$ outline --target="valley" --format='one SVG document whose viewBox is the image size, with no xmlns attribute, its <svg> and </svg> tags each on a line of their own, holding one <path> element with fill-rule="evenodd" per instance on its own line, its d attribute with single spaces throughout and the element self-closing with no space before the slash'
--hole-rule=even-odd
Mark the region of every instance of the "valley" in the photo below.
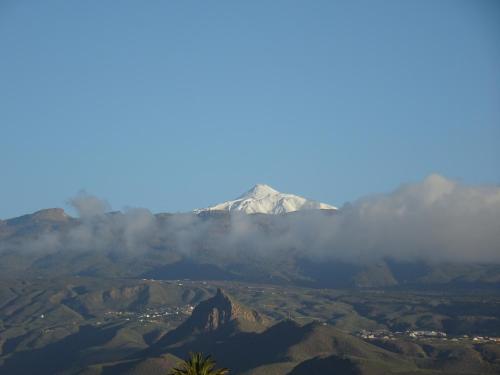
<svg viewBox="0 0 500 375">
<path fill-rule="evenodd" d="M 201 350 L 213 353 L 221 364 L 230 367 L 237 373 L 253 374 L 266 373 L 300 374 L 307 366 L 331 368 L 346 366 L 358 374 L 397 373 L 495 373 L 499 370 L 500 343 L 496 339 L 500 334 L 500 293 L 494 289 L 480 291 L 461 289 L 443 291 L 394 288 L 353 289 L 330 289 L 225 281 L 196 280 L 112 279 L 84 277 L 49 279 L 3 279 L 0 283 L 0 373 L 31 374 L 35 369 L 42 374 L 111 374 L 116 373 L 155 374 L 176 363 L 191 350 Z M 207 311 L 222 310 L 229 304 L 228 319 L 206 329 L 204 313 L 197 312 L 196 323 L 190 323 L 198 307 L 212 303 Z M 251 361 L 236 362 L 248 344 L 254 347 Z M 221 292 L 224 302 L 209 302 Z M 385 356 L 392 357 L 388 364 L 382 365 L 381 360 Z M 269 348 L 259 352 L 255 347 Z M 343 342 L 341 351 L 336 345 Z M 238 353 L 230 351 L 238 346 Z"/>
</svg>

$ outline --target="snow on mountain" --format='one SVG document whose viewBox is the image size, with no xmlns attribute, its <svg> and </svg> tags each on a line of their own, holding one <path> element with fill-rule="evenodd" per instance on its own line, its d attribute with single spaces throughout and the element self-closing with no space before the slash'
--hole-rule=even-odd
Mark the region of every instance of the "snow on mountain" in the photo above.
<svg viewBox="0 0 500 375">
<path fill-rule="evenodd" d="M 337 208 L 333 206 L 304 198 L 297 195 L 282 193 L 265 184 L 257 184 L 251 189 L 236 199 L 218 204 L 207 208 L 198 209 L 193 212 L 198 213 L 212 211 L 240 211 L 249 214 L 257 213 L 272 214 L 280 214 L 307 209 L 317 209 L 336 210 Z"/>
</svg>

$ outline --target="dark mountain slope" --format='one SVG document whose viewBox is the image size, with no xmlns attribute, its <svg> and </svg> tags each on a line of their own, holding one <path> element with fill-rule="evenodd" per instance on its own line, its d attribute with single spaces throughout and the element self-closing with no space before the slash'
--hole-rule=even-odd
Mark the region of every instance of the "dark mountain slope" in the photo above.
<svg viewBox="0 0 500 375">
<path fill-rule="evenodd" d="M 243 332 L 262 332 L 269 323 L 268 319 L 262 316 L 257 312 L 246 307 L 235 301 L 232 297 L 225 293 L 221 289 L 217 289 L 216 295 L 198 304 L 193 311 L 191 316 L 182 324 L 157 342 L 150 350 L 154 353 L 160 353 L 171 346 L 190 346 L 190 342 L 210 340 L 220 337 L 228 337 Z"/>
</svg>

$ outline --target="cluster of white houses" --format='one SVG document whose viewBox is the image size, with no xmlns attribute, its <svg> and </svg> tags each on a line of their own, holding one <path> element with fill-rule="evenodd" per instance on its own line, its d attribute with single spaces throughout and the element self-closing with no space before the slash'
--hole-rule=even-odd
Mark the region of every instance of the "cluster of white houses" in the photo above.
<svg viewBox="0 0 500 375">
<path fill-rule="evenodd" d="M 356 335 L 359 337 L 366 340 L 382 339 L 385 340 L 393 340 L 397 337 L 408 337 L 412 339 L 416 339 L 433 338 L 445 340 L 455 341 L 470 340 L 476 343 L 485 343 L 487 342 L 500 344 L 500 337 L 481 336 L 471 335 L 463 335 L 450 337 L 445 332 L 430 330 L 409 330 L 402 332 L 392 332 L 384 330 L 376 330 L 374 331 L 362 330 Z"/>
</svg>

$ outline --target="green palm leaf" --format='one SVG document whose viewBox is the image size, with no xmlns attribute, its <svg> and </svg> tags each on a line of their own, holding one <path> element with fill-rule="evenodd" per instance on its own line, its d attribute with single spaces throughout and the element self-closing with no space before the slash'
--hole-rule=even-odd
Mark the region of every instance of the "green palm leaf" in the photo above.
<svg viewBox="0 0 500 375">
<path fill-rule="evenodd" d="M 202 353 L 190 353 L 189 359 L 185 360 L 179 368 L 175 368 L 171 371 L 170 375 L 225 375 L 229 373 L 229 370 L 225 368 L 215 369 L 216 363 L 210 356 L 204 357 Z"/>
</svg>

